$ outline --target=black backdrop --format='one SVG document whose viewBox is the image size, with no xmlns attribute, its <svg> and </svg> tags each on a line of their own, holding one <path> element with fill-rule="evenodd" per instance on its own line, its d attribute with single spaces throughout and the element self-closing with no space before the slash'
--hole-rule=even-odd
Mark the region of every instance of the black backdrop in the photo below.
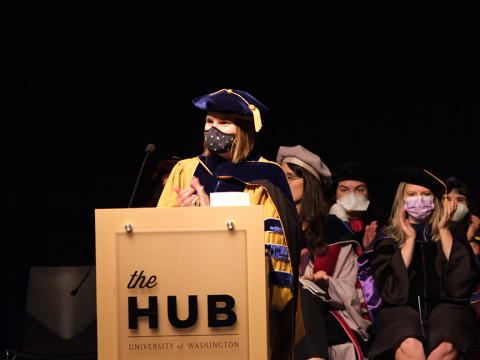
<svg viewBox="0 0 480 360">
<path fill-rule="evenodd" d="M 343 161 L 359 161 L 380 171 L 397 165 L 414 164 L 436 172 L 451 168 L 479 171 L 478 137 L 479 101 L 478 13 L 475 7 L 394 3 L 380 6 L 364 2 L 297 3 L 252 5 L 240 2 L 225 2 L 221 5 L 184 2 L 144 2 L 140 4 L 108 5 L 71 0 L 60 2 L 17 2 L 3 14 L 6 42 L 2 52 L 5 63 L 3 80 L 6 115 L 2 127 L 6 213 L 2 241 L 6 279 L 4 287 L 8 302 L 5 323 L 10 330 L 6 339 L 8 346 L 19 347 L 28 268 L 32 265 L 88 265 L 94 255 L 94 208 L 127 207 L 147 143 L 155 143 L 157 151 L 147 164 L 147 173 L 155 169 L 155 161 L 175 155 L 184 158 L 198 154 L 201 148 L 204 114 L 190 103 L 192 98 L 227 87 L 246 90 L 271 109 L 262 118 L 261 151 L 265 158 L 274 160 L 278 146 L 301 144 L 321 157 L 328 166 Z M 147 197 L 151 184 L 144 176 L 135 206 L 141 206 Z"/>
</svg>

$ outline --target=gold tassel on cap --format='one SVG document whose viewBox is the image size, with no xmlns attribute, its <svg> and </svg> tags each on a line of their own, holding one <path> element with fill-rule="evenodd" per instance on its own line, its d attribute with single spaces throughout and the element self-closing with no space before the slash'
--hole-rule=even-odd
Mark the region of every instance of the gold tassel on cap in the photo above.
<svg viewBox="0 0 480 360">
<path fill-rule="evenodd" d="M 222 89 L 218 91 L 211 94 L 209 95 L 211 96 L 223 91 L 225 91 L 230 94 L 234 94 L 241 98 L 248 106 L 248 108 L 252 111 L 255 129 L 256 132 L 259 132 L 262 127 L 260 112 L 256 106 L 252 104 L 250 104 L 239 94 L 232 91 L 234 90 L 228 89 Z"/>
<path fill-rule="evenodd" d="M 424 171 L 433 177 L 441 183 L 445 188 L 444 203 L 446 207 L 448 200 L 448 190 L 446 184 L 441 180 L 437 177 L 428 171 L 426 170 L 422 170 Z"/>
<path fill-rule="evenodd" d="M 255 130 L 257 132 L 259 132 L 262 127 L 260 112 L 253 104 L 250 104 L 249 107 L 253 114 Z"/>
</svg>

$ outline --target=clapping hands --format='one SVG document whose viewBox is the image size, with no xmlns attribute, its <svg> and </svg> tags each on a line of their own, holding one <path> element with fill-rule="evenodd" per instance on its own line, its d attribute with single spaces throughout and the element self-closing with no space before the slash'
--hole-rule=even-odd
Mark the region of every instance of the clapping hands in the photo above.
<svg viewBox="0 0 480 360">
<path fill-rule="evenodd" d="M 185 189 L 181 189 L 177 186 L 173 186 L 173 190 L 177 192 L 177 202 L 180 207 L 189 207 L 194 205 L 198 206 L 210 206 L 210 200 L 199 180 L 197 177 L 193 176 L 189 187 Z"/>
<path fill-rule="evenodd" d="M 457 199 L 451 199 L 453 200 L 447 202 L 444 206 L 444 213 L 438 225 L 439 229 L 442 230 L 450 230 L 450 225 L 453 217 L 457 208 L 458 203 Z"/>
</svg>

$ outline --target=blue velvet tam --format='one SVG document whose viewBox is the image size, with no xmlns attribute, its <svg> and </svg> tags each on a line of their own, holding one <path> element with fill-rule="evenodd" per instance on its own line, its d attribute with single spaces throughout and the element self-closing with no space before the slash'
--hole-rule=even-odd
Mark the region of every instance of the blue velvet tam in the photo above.
<svg viewBox="0 0 480 360">
<path fill-rule="evenodd" d="M 207 112 L 215 112 L 227 114 L 237 114 L 243 116 L 252 116 L 254 121 L 256 131 L 258 132 L 262 126 L 261 123 L 260 113 L 263 112 L 268 111 L 268 108 L 248 93 L 242 90 L 228 89 L 222 89 L 222 90 L 212 93 L 204 95 L 193 100 L 192 101 L 195 106 Z"/>
</svg>

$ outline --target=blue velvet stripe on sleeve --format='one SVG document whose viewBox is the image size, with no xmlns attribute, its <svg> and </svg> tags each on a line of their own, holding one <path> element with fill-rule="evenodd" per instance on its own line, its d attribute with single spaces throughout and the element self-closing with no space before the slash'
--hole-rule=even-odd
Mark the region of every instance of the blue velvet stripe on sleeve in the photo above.
<svg viewBox="0 0 480 360">
<path fill-rule="evenodd" d="M 472 294 L 470 299 L 471 303 L 475 303 L 480 301 L 480 291 L 476 292 L 475 292 Z"/>
<path fill-rule="evenodd" d="M 287 287 L 291 288 L 292 284 L 292 274 L 287 272 L 278 271 L 274 271 L 269 273 L 269 281 L 270 285 L 274 285 L 278 286 Z"/>
<path fill-rule="evenodd" d="M 267 218 L 264 222 L 264 231 L 267 232 L 272 232 L 280 234 L 282 234 L 284 233 L 283 228 L 279 219 L 271 218 Z"/>
<path fill-rule="evenodd" d="M 285 261 L 289 261 L 290 259 L 289 260 L 288 248 L 285 246 L 281 245 L 269 244 L 265 244 L 265 248 L 269 251 L 271 258 Z"/>
</svg>

